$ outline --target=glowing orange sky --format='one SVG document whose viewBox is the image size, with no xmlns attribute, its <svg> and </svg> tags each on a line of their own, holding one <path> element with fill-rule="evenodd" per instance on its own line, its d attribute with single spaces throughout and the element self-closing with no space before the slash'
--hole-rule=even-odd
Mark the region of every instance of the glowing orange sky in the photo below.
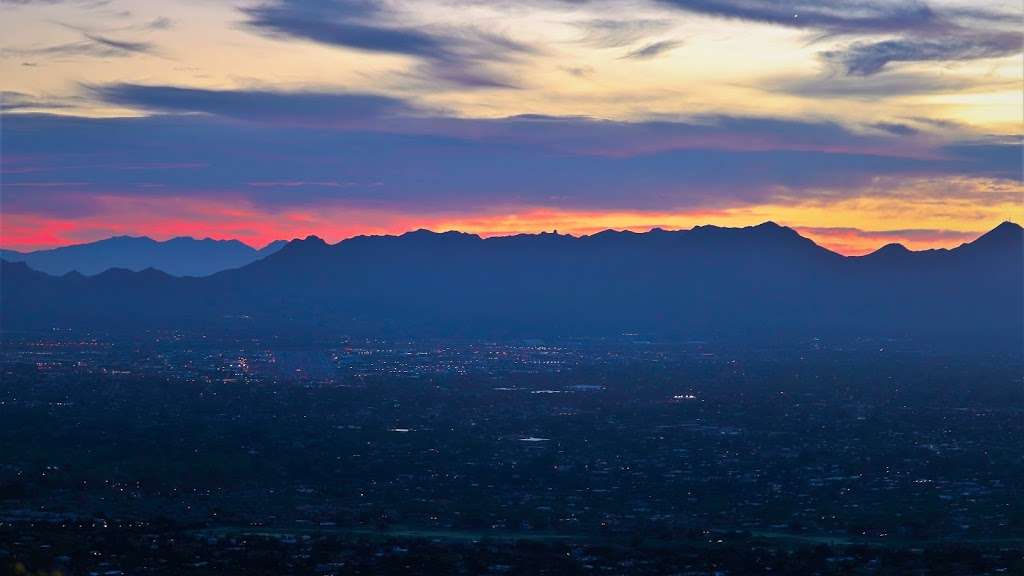
<svg viewBox="0 0 1024 576">
<path fill-rule="evenodd" d="M 85 242 L 120 234 L 145 235 L 161 240 L 179 236 L 208 237 L 218 239 L 237 239 L 257 248 L 275 240 L 300 238 L 313 234 L 334 242 L 357 235 L 399 234 L 421 228 L 439 231 L 456 230 L 490 236 L 557 231 L 564 234 L 585 235 L 608 229 L 646 231 L 656 227 L 667 229 L 688 229 L 696 225 L 745 226 L 759 224 L 767 219 L 760 212 L 737 211 L 698 211 L 667 213 L 634 213 L 582 211 L 575 212 L 539 209 L 490 215 L 413 215 L 396 213 L 346 210 L 335 213 L 296 210 L 271 214 L 251 209 L 230 208 L 210 202 L 178 201 L 155 210 L 152 202 L 122 203 L 119 211 L 132 220 L 131 225 L 105 216 L 72 220 L 31 216 L 3 215 L 3 239 L 5 247 L 23 251 Z M 820 245 L 845 255 L 858 255 L 868 253 L 888 243 L 899 242 L 911 249 L 950 248 L 972 240 L 997 224 L 994 220 L 984 227 L 969 231 L 927 230 L 864 231 L 854 228 L 806 226 L 776 218 L 781 225 L 788 225 Z"/>
</svg>

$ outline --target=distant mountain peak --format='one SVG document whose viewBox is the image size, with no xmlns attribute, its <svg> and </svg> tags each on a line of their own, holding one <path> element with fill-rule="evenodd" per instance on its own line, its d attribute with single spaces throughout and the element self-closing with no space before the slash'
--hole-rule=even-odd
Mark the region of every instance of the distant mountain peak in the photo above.
<svg viewBox="0 0 1024 576">
<path fill-rule="evenodd" d="M 158 243 L 168 243 L 187 244 L 191 243 L 204 244 L 212 244 L 238 246 L 244 246 L 248 247 L 248 245 L 236 239 L 217 239 L 209 237 L 198 238 L 190 236 L 177 236 L 162 242 L 160 241 L 155 241 Z"/>
<path fill-rule="evenodd" d="M 912 253 L 907 247 L 900 243 L 889 243 L 868 255 L 871 256 L 891 256 Z"/>
<path fill-rule="evenodd" d="M 976 247 L 989 247 L 1000 246 L 1019 247 L 1024 241 L 1024 229 L 1020 225 L 1010 221 L 1005 221 L 972 242 L 961 245 L 961 248 Z"/>
<path fill-rule="evenodd" d="M 284 246 L 281 248 L 280 252 L 288 251 L 290 252 L 312 250 L 329 246 L 329 244 L 322 238 L 316 235 L 309 235 L 304 238 L 296 238 L 290 241 Z"/>
<path fill-rule="evenodd" d="M 779 224 L 773 221 L 769 220 L 758 224 L 749 226 L 739 227 L 718 226 L 710 224 L 693 226 L 692 230 L 709 230 L 736 231 L 741 230 L 765 232 L 776 232 L 783 231 L 797 233 L 793 229 Z"/>
<path fill-rule="evenodd" d="M 710 225 L 696 226 L 689 232 L 712 237 L 723 236 L 732 238 L 734 242 L 752 242 L 750 248 L 764 247 L 765 243 L 758 246 L 757 241 L 767 242 L 774 245 L 792 247 L 798 246 L 803 247 L 811 247 L 828 253 L 827 249 L 822 248 L 809 239 L 801 235 L 794 229 L 769 220 L 760 224 L 742 227 L 725 227 Z"/>
<path fill-rule="evenodd" d="M 96 241 L 24 253 L 3 252 L 4 257 L 10 260 L 24 261 L 31 269 L 59 276 L 72 271 L 77 271 L 87 276 L 95 275 L 114 268 L 141 271 L 147 268 L 154 268 L 173 275 L 186 276 L 204 276 L 223 270 L 243 266 L 270 253 L 275 250 L 259 252 L 239 240 L 197 239 L 190 236 L 181 236 L 161 241 L 145 236 L 120 235 Z"/>
<path fill-rule="evenodd" d="M 401 238 L 443 238 L 453 239 L 458 238 L 473 239 L 471 238 L 479 239 L 479 235 L 453 230 L 438 232 L 423 228 L 404 233 L 399 236 Z"/>
<path fill-rule="evenodd" d="M 777 236 L 783 236 L 803 239 L 804 240 L 809 240 L 802 236 L 793 228 L 779 224 L 773 221 L 769 220 L 755 226 L 747 228 L 766 234 L 773 234 Z"/>
<path fill-rule="evenodd" d="M 646 234 L 650 234 L 654 235 L 666 232 L 659 228 L 655 228 L 645 233 L 641 232 L 637 232 L 630 230 L 622 230 L 606 229 L 593 234 L 589 237 L 596 238 L 607 238 L 630 237 L 638 236 Z"/>
<path fill-rule="evenodd" d="M 306 254 L 317 253 L 330 246 L 325 240 L 318 236 L 314 235 L 309 235 L 304 238 L 296 238 L 290 241 L 274 253 L 274 255 L 297 254 Z"/>
<path fill-rule="evenodd" d="M 269 253 L 275 251 L 279 249 L 289 242 L 285 240 L 274 240 L 261 247 L 258 251 L 262 253 Z"/>
<path fill-rule="evenodd" d="M 982 237 L 993 235 L 999 236 L 1002 235 L 1021 235 L 1024 230 L 1021 225 L 1011 221 L 1004 221 Z"/>
</svg>

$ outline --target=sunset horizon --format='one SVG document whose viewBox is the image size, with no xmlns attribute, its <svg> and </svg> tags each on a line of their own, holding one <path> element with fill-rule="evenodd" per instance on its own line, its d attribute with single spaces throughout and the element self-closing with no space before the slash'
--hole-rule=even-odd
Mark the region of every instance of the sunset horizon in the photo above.
<svg viewBox="0 0 1024 576">
<path fill-rule="evenodd" d="M 433 233 L 456 232 L 476 235 L 485 238 L 532 234 L 555 233 L 577 237 L 591 236 L 605 231 L 644 233 L 656 230 L 686 231 L 705 226 L 728 228 L 743 228 L 772 223 L 791 229 L 820 246 L 844 256 L 864 256 L 894 243 L 915 251 L 942 249 L 951 249 L 974 240 L 1005 223 L 1014 223 L 1014 219 L 1006 218 L 980 230 L 966 231 L 918 229 L 873 231 L 838 227 L 820 227 L 794 226 L 773 219 L 728 221 L 724 225 L 711 220 L 681 226 L 668 224 L 675 218 L 662 216 L 651 224 L 619 225 L 592 224 L 609 222 L 606 214 L 590 215 L 589 226 L 572 226 L 578 220 L 568 220 L 546 216 L 538 218 L 539 223 L 531 225 L 518 216 L 501 216 L 490 221 L 472 220 L 441 220 L 418 223 L 413 222 L 392 228 L 376 227 L 340 233 L 324 230 L 297 228 L 279 235 L 239 236 L 219 233 L 212 228 L 207 232 L 196 232 L 194 226 L 179 232 L 168 231 L 156 234 L 148 233 L 113 233 L 95 238 L 58 244 L 0 246 L 0 250 L 26 253 L 56 249 L 124 237 L 145 238 L 160 242 L 183 238 L 199 240 L 237 241 L 257 251 L 276 242 L 298 240 L 313 236 L 334 244 L 360 236 L 396 236 L 424 229 Z M 693 220 L 684 217 L 683 221 L 688 223 Z"/>
<path fill-rule="evenodd" d="M 541 576 L 1024 575 L 1024 226 L 1024 4 L 1004 0 L 0 0 L 0 576 Z"/>
<path fill-rule="evenodd" d="M 845 253 L 859 253 L 893 240 L 918 248 L 951 246 L 999 221 L 1024 218 L 1020 131 L 1022 67 L 1019 35 L 1010 24 L 1019 7 L 998 0 L 978 6 L 959 1 L 778 4 L 752 0 L 689 3 L 672 0 L 535 1 L 522 6 L 474 1 L 253 0 L 237 4 L 185 3 L 166 13 L 158 2 L 132 1 L 121 8 L 71 1 L 5 3 L 0 32 L 3 113 L 1 247 L 17 250 L 50 248 L 122 234 L 214 236 L 258 243 L 312 232 L 333 238 L 436 226 L 490 234 L 551 230 L 749 225 L 775 219 Z"/>
</svg>

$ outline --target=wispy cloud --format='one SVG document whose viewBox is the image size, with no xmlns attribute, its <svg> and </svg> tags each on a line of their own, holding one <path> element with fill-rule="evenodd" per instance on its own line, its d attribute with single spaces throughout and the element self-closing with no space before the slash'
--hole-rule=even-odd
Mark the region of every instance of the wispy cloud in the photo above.
<svg viewBox="0 0 1024 576">
<path fill-rule="evenodd" d="M 663 40 L 648 44 L 631 51 L 623 56 L 624 59 L 648 59 L 656 57 L 669 52 L 682 45 L 682 42 L 677 40 Z"/>
<path fill-rule="evenodd" d="M 878 73 L 892 63 L 938 61 L 942 62 L 974 60 L 1007 56 L 1021 52 L 1022 38 L 1019 33 L 991 33 L 963 32 L 924 38 L 906 38 L 873 42 L 856 42 L 841 50 L 823 52 L 824 57 L 843 66 L 847 73 L 853 76 L 868 76 Z"/>
<path fill-rule="evenodd" d="M 660 0 L 665 4 L 686 11 L 728 18 L 739 19 L 798 28 L 826 31 L 831 34 L 856 34 L 886 32 L 897 32 L 930 28 L 940 24 L 940 18 L 929 5 L 919 1 L 895 2 L 872 0 L 849 2 L 838 0 L 801 0 L 786 2 L 770 0 Z"/>
<path fill-rule="evenodd" d="M 439 80 L 465 87 L 512 87 L 517 83 L 494 69 L 494 64 L 509 61 L 532 52 L 532 48 L 507 38 L 470 29 L 452 30 L 428 29 L 398 22 L 398 17 L 379 4 L 362 0 L 279 0 L 241 9 L 247 17 L 246 25 L 250 28 L 271 36 L 303 39 L 325 45 L 378 53 L 398 54 L 417 58 L 427 65 L 427 72 Z"/>
<path fill-rule="evenodd" d="M 156 48 L 154 44 L 144 41 L 136 41 L 120 39 L 97 33 L 83 32 L 81 40 L 44 46 L 8 49 L 7 52 L 21 56 L 54 58 L 96 57 L 100 58 L 115 57 L 124 57 L 142 54 L 156 54 Z"/>
<path fill-rule="evenodd" d="M 1013 24 L 1019 24 L 1020 15 L 987 8 L 933 8 L 930 4 L 917 0 L 906 2 L 863 0 L 853 3 L 837 0 L 801 0 L 794 2 L 779 2 L 772 0 L 659 0 L 662 4 L 688 12 L 795 28 L 814 32 L 818 40 L 848 36 L 871 37 L 898 35 L 896 38 L 857 40 L 844 47 L 823 52 L 823 57 L 842 66 L 851 76 L 868 76 L 879 72 L 893 63 L 966 61 L 1006 56 L 1021 52 L 1021 36 Z"/>
<path fill-rule="evenodd" d="M 119 51 L 129 53 L 151 53 L 154 48 L 152 43 L 141 41 L 136 41 L 120 40 L 97 34 L 84 34 L 87 39 L 97 44 L 115 51 Z"/>
<path fill-rule="evenodd" d="M 921 132 L 917 128 L 903 123 L 887 122 L 879 122 L 871 125 L 871 127 L 897 136 L 912 136 Z"/>
<path fill-rule="evenodd" d="M 14 91 L 0 91 L 0 111 L 7 112 L 19 112 L 29 110 L 52 110 L 63 109 L 72 107 L 72 104 L 66 101 L 49 98 L 43 98 L 20 92 Z"/>
<path fill-rule="evenodd" d="M 175 21 L 167 17 L 157 17 L 142 25 L 145 29 L 156 30 L 168 30 L 174 27 Z"/>
<path fill-rule="evenodd" d="M 384 117 L 413 112 L 413 107 L 402 100 L 382 95 L 355 93 L 305 92 L 282 92 L 259 90 L 214 90 L 130 84 L 110 84 L 87 87 L 90 92 L 104 102 L 153 112 L 200 113 L 257 122 L 300 124 L 321 127 L 349 127 L 378 121 Z"/>
<path fill-rule="evenodd" d="M 999 89 L 1013 89 L 1019 86 L 1019 81 L 982 79 L 975 77 L 891 71 L 887 71 L 867 76 L 853 76 L 830 71 L 808 76 L 784 76 L 761 79 L 758 86 L 766 90 L 784 92 L 808 98 L 874 100 L 920 94 L 947 93 L 966 93 Z"/>
<path fill-rule="evenodd" d="M 600 48 L 622 48 L 646 40 L 655 35 L 663 34 L 670 28 L 670 24 L 664 20 L 652 19 L 595 19 L 578 22 L 574 24 L 583 32 L 578 42 L 588 46 Z"/>
</svg>

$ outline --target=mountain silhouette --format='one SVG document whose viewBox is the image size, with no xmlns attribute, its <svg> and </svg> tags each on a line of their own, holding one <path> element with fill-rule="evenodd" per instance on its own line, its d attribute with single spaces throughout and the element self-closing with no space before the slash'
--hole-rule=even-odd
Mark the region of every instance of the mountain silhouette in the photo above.
<svg viewBox="0 0 1024 576">
<path fill-rule="evenodd" d="M 685 231 L 652 230 L 646 233 L 608 231 L 580 237 L 549 233 L 484 238 L 471 234 L 420 230 L 397 236 L 360 236 L 331 245 L 314 236 L 292 241 L 266 258 L 203 278 L 177 278 L 155 271 L 112 270 L 90 277 L 76 274 L 54 277 L 15 263 L 4 263 L 0 280 L 3 329 L 19 329 L 73 326 L 99 329 L 182 328 L 268 330 L 286 329 L 458 336 L 538 335 L 595 336 L 634 332 L 687 337 L 717 335 L 733 338 L 836 335 L 930 338 L 1020 350 L 1024 319 L 1024 230 L 1008 222 L 972 242 L 950 250 L 913 251 L 891 245 L 863 257 L 845 257 L 823 248 L 789 228 L 770 223 L 744 228 L 701 226 Z"/>
<path fill-rule="evenodd" d="M 95 275 L 112 268 L 121 268 L 138 271 L 147 268 L 155 268 L 176 276 L 206 276 L 223 270 L 240 267 L 277 251 L 288 242 L 277 240 L 258 250 L 236 240 L 195 239 L 190 237 L 178 237 L 163 242 L 146 237 L 118 236 L 94 242 L 25 253 L 8 250 L 0 250 L 0 258 L 12 262 L 25 262 L 30 268 L 55 275 L 62 275 L 73 271 L 88 275 Z"/>
</svg>

